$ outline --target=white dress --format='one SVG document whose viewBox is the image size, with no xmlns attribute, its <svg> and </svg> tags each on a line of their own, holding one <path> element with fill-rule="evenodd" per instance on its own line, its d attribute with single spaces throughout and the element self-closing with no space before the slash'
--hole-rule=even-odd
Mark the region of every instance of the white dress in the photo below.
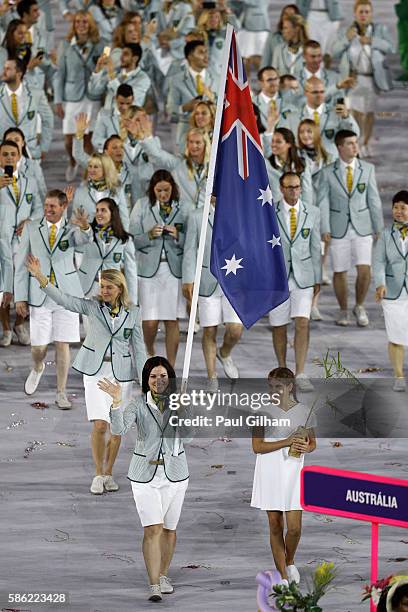
<svg viewBox="0 0 408 612">
<path fill-rule="evenodd" d="M 251 506 L 262 510 L 279 511 L 302 510 L 300 502 L 300 476 L 304 461 L 304 454 L 299 458 L 289 456 L 289 447 L 275 451 L 257 455 L 254 476 Z M 265 428 L 264 442 L 275 442 L 283 439 L 294 433 L 299 426 L 304 426 L 311 408 L 299 403 L 286 412 L 277 406 L 272 406 L 268 413 L 269 418 L 290 419 L 290 427 L 273 427 Z M 308 428 L 315 427 L 317 421 L 313 412 L 307 423 Z"/>
</svg>

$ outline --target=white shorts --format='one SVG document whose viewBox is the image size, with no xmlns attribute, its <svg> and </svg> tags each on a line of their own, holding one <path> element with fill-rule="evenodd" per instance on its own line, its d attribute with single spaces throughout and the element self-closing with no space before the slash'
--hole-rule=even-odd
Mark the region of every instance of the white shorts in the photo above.
<svg viewBox="0 0 408 612">
<path fill-rule="evenodd" d="M 144 483 L 132 482 L 132 489 L 137 511 L 143 527 L 158 524 L 163 524 L 163 527 L 170 530 L 176 530 L 181 512 L 186 490 L 188 486 L 189 478 L 180 482 L 172 482 L 167 479 L 164 470 L 164 466 L 157 466 L 157 471 L 152 481 L 148 483 Z"/>
<path fill-rule="evenodd" d="M 219 284 L 211 297 L 198 297 L 200 326 L 207 327 L 216 326 L 223 323 L 237 323 L 241 324 L 241 321 L 224 294 Z"/>
<path fill-rule="evenodd" d="M 92 101 L 85 97 L 84 99 L 78 102 L 66 102 L 64 105 L 64 117 L 62 125 L 63 130 L 63 134 L 76 134 L 76 127 L 75 118 L 80 113 L 86 113 L 90 122 L 87 132 L 88 133 L 93 131 L 97 115 L 101 107 L 101 102 L 97 101 Z"/>
<path fill-rule="evenodd" d="M 302 317 L 309 319 L 312 305 L 313 295 L 313 287 L 310 287 L 302 289 L 297 286 L 295 281 L 291 276 L 289 279 L 289 298 L 284 302 L 271 311 L 269 313 L 269 321 L 270 325 L 275 327 L 285 325 L 291 322 L 291 318 Z"/>
<path fill-rule="evenodd" d="M 357 75 L 357 86 L 350 90 L 348 95 L 349 99 L 349 104 L 351 109 L 361 113 L 367 113 L 374 112 L 376 109 L 377 92 L 374 84 L 374 80 L 372 76 L 361 75 Z"/>
<path fill-rule="evenodd" d="M 173 276 L 167 262 L 161 262 L 155 275 L 150 278 L 139 277 L 138 282 L 139 296 L 142 320 L 153 320 L 158 321 L 171 320 L 175 320 L 186 317 L 186 309 L 185 300 L 182 295 L 181 280 Z"/>
<path fill-rule="evenodd" d="M 359 236 L 351 226 L 349 226 L 345 236 L 340 239 L 332 238 L 330 245 L 330 250 L 332 261 L 333 272 L 348 272 L 353 266 L 362 265 L 367 265 L 371 266 L 373 237 L 371 235 L 367 236 Z"/>
<path fill-rule="evenodd" d="M 34 307 L 30 306 L 30 334 L 32 346 L 44 346 L 56 341 L 58 342 L 75 343 L 80 341 L 79 326 L 79 315 L 69 311 L 58 305 L 47 296 L 42 307 Z"/>
<path fill-rule="evenodd" d="M 103 362 L 99 371 L 94 376 L 83 375 L 83 379 L 85 394 L 85 398 L 87 413 L 87 417 L 89 421 L 98 420 L 103 420 L 110 423 L 110 407 L 112 403 L 112 398 L 106 393 L 99 389 L 97 385 L 98 381 L 104 378 L 108 378 L 112 383 L 116 380 L 113 374 L 111 362 Z M 126 402 L 131 398 L 133 382 L 121 382 L 122 397 L 122 401 Z"/>
<path fill-rule="evenodd" d="M 399 298 L 395 300 L 383 299 L 381 302 L 383 310 L 388 341 L 392 343 L 404 346 L 408 346 L 408 327 L 406 323 L 408 319 L 408 296 L 407 291 L 403 289 Z"/>
<path fill-rule="evenodd" d="M 241 57 L 246 58 L 259 55 L 262 55 L 264 46 L 268 36 L 269 35 L 269 31 L 251 31 L 243 29 L 238 32 L 237 37 L 239 48 L 241 53 Z"/>
</svg>

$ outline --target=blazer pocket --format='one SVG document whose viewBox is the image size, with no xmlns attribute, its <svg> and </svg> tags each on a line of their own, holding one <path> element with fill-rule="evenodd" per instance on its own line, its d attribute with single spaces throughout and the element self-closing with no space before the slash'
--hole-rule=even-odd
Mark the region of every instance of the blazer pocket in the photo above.
<svg viewBox="0 0 408 612">
<path fill-rule="evenodd" d="M 359 210 L 356 212 L 361 212 L 369 209 L 368 208 L 367 206 L 361 209 L 357 209 Z"/>
<path fill-rule="evenodd" d="M 128 358 L 132 356 L 129 354 L 127 355 L 123 355 L 123 358 Z"/>
<path fill-rule="evenodd" d="M 138 453 L 134 451 L 133 454 L 139 456 L 146 458 L 146 455 Z"/>
<path fill-rule="evenodd" d="M 90 351 L 95 352 L 95 349 L 90 348 L 83 344 L 82 347 L 83 348 L 84 348 Z"/>
<path fill-rule="evenodd" d="M 332 208 L 328 209 L 332 212 L 336 212 L 339 213 L 342 211 L 337 209 Z"/>
<path fill-rule="evenodd" d="M 69 275 L 76 274 L 77 271 L 75 269 L 74 271 L 67 273 L 65 273 L 65 275 Z"/>
<path fill-rule="evenodd" d="M 385 276 L 388 277 L 394 277 L 394 274 L 387 274 L 386 272 Z"/>
<path fill-rule="evenodd" d="M 305 261 L 311 259 L 311 255 L 307 256 L 309 257 L 303 258 L 302 257 L 301 261 Z"/>
<path fill-rule="evenodd" d="M 178 455 L 179 456 L 184 453 L 186 452 L 183 450 L 179 452 Z"/>
</svg>

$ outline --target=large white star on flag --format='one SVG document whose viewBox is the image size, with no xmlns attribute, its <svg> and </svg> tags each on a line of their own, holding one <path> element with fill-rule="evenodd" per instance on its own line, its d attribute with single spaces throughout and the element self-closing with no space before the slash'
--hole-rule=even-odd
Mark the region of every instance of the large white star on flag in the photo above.
<svg viewBox="0 0 408 612">
<path fill-rule="evenodd" d="M 226 259 L 225 258 L 226 265 L 220 269 L 226 270 L 226 277 L 229 273 L 233 273 L 235 276 L 237 271 L 237 270 L 243 268 L 240 264 L 243 258 L 237 260 L 235 254 L 235 252 L 230 260 Z"/>
<path fill-rule="evenodd" d="M 282 246 L 280 240 L 281 240 L 280 236 L 276 237 L 277 236 L 273 235 L 272 239 L 266 242 L 271 243 L 272 249 L 276 246 Z"/>
<path fill-rule="evenodd" d="M 271 205 L 271 207 L 273 203 L 273 199 L 271 190 L 269 185 L 267 185 L 267 187 L 264 191 L 261 187 L 260 189 L 259 187 L 260 195 L 257 199 L 258 200 L 262 200 L 262 206 L 263 206 L 267 203 Z"/>
</svg>

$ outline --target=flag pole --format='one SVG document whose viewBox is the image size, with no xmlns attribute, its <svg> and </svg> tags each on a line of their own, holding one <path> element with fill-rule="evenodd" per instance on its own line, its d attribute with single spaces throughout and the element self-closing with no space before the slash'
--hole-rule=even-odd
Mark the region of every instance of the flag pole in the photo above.
<svg viewBox="0 0 408 612">
<path fill-rule="evenodd" d="M 227 28 L 223 51 L 222 64 L 218 91 L 218 95 L 211 150 L 207 178 L 205 200 L 203 208 L 203 214 L 197 258 L 193 292 L 184 359 L 181 388 L 181 393 L 185 393 L 187 388 L 190 366 L 196 316 L 202 267 L 211 197 L 212 193 L 216 160 L 224 101 L 226 80 L 233 29 L 232 24 L 227 24 Z M 176 427 L 173 446 L 173 456 L 178 456 L 179 444 L 180 439 L 178 430 Z"/>
<path fill-rule="evenodd" d="M 203 208 L 203 213 L 196 267 L 192 300 L 189 321 L 184 360 L 182 378 L 182 392 L 186 392 L 190 366 L 195 322 L 196 317 L 200 283 L 203 259 L 212 191 L 213 187 L 215 167 L 218 148 L 219 139 L 224 101 L 225 87 L 233 28 L 232 24 L 227 24 L 227 28 L 223 51 L 222 66 L 220 74 L 216 112 L 211 150 L 206 187 L 205 202 Z"/>
</svg>

